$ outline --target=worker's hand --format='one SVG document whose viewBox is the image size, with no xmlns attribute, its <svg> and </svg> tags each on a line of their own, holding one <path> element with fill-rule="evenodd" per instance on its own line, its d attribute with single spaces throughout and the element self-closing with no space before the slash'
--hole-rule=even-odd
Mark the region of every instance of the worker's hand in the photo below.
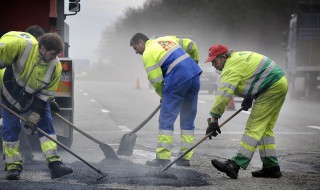
<svg viewBox="0 0 320 190">
<path fill-rule="evenodd" d="M 37 129 L 37 125 L 40 120 L 40 115 L 38 113 L 34 112 L 32 112 L 27 119 L 24 126 L 25 127 L 28 129 L 29 129 L 33 132 L 32 133 L 31 132 L 32 136 Z"/>
<path fill-rule="evenodd" d="M 247 98 L 246 98 L 242 101 L 241 106 L 242 107 L 244 111 L 248 111 L 248 108 L 249 110 L 252 106 L 253 99 Z"/>
<path fill-rule="evenodd" d="M 209 118 L 207 119 L 208 125 L 208 126 L 206 130 L 206 134 L 207 136 L 210 132 L 212 134 L 209 137 L 209 139 L 212 139 L 212 136 L 215 137 L 219 134 L 217 133 L 221 134 L 221 131 L 217 121 L 213 122 L 211 122 L 211 118 Z"/>
<path fill-rule="evenodd" d="M 51 111 L 58 113 L 60 110 L 60 108 L 58 104 L 54 101 L 50 101 L 49 103 Z"/>
</svg>

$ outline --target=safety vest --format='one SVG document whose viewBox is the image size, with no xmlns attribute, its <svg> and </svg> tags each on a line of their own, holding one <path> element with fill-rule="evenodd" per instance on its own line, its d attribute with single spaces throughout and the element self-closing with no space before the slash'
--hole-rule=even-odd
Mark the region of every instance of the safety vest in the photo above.
<svg viewBox="0 0 320 190">
<path fill-rule="evenodd" d="M 180 46 L 186 51 L 193 60 L 197 63 L 199 62 L 199 54 L 197 44 L 192 40 L 188 38 L 179 38 L 175 36 L 170 36 L 175 39 Z"/>
<path fill-rule="evenodd" d="M 255 52 L 244 51 L 242 52 L 236 52 L 232 53 L 230 58 L 228 58 L 225 64 L 221 74 L 221 79 L 210 114 L 215 117 L 220 118 L 229 102 L 231 98 L 235 95 L 246 98 L 255 98 L 261 93 L 266 90 L 285 75 L 281 68 L 271 59 Z"/>
<path fill-rule="evenodd" d="M 59 83 L 62 69 L 59 59 L 57 58 L 49 62 L 45 62 L 41 57 L 38 51 L 38 41 L 31 35 L 24 32 L 7 32 L 0 40 L 0 68 L 6 68 L 4 76 L 4 84 L 2 90 L 2 95 L 4 96 L 8 103 L 12 104 L 17 111 L 24 111 L 29 108 L 34 97 L 46 102 L 52 99 Z M 29 102 L 24 102 L 29 98 Z"/>
<path fill-rule="evenodd" d="M 154 86 L 155 90 L 159 96 L 162 96 L 162 92 L 164 83 L 170 81 L 176 85 L 182 84 L 184 82 L 201 73 L 202 72 L 198 65 L 194 61 L 182 47 L 178 43 L 177 38 L 173 38 L 169 36 L 165 36 L 152 40 L 148 40 L 145 45 L 145 50 L 142 56 L 142 59 L 147 72 L 150 83 Z M 173 72 L 175 73 L 175 77 L 170 77 Z"/>
</svg>

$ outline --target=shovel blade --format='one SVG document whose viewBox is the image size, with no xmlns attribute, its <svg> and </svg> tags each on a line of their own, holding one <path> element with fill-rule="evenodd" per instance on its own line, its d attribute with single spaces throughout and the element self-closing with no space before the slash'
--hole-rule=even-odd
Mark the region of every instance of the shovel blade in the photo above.
<svg viewBox="0 0 320 190">
<path fill-rule="evenodd" d="M 136 140 L 137 136 L 138 135 L 134 134 L 127 133 L 123 135 L 118 149 L 117 154 L 120 155 L 130 156 L 132 155 Z"/>
<path fill-rule="evenodd" d="M 105 144 L 99 144 L 99 146 L 102 151 L 103 152 L 106 159 L 112 159 L 116 160 L 119 159 L 116 153 L 115 152 L 109 145 Z"/>
</svg>

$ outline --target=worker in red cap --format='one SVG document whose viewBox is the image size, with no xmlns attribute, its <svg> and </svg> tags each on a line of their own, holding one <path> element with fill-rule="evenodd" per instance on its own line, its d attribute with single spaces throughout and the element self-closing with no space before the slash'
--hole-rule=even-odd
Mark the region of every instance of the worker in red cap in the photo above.
<svg viewBox="0 0 320 190">
<path fill-rule="evenodd" d="M 260 157 L 263 164 L 261 170 L 252 172 L 252 177 L 259 177 L 278 178 L 282 176 L 276 154 L 276 148 L 273 129 L 286 96 L 288 85 L 285 75 L 281 68 L 271 59 L 263 55 L 253 52 L 248 51 L 234 52 L 229 51 L 227 46 L 220 44 L 215 44 L 209 50 L 209 56 L 206 61 L 211 63 L 217 70 L 222 71 L 221 76 L 221 80 L 210 113 L 211 117 L 208 121 L 208 127 L 205 134 L 213 133 L 208 137 L 216 136 L 221 132 L 218 124 L 218 120 L 224 112 L 232 96 L 236 95 L 244 98 L 241 106 L 246 111 L 252 107 L 252 110 L 246 124 L 246 127 L 240 143 L 240 147 L 236 155 L 225 162 L 221 162 L 215 159 L 210 160 L 214 167 L 223 172 L 232 178 L 237 179 L 240 168 L 246 169 L 250 162 L 257 147 L 259 148 Z"/>
</svg>

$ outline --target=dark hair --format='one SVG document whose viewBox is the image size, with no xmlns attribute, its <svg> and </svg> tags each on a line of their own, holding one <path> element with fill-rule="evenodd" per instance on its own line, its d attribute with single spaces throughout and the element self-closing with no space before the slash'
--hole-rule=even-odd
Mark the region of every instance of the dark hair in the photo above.
<svg viewBox="0 0 320 190">
<path fill-rule="evenodd" d="M 133 45 L 138 43 L 140 39 L 141 40 L 145 42 L 149 40 L 149 38 L 145 35 L 141 33 L 137 33 L 131 38 L 130 42 L 130 46 L 134 46 Z"/>
<path fill-rule="evenodd" d="M 33 25 L 29 27 L 24 31 L 32 35 L 36 38 L 40 37 L 40 36 L 44 35 L 44 31 L 43 30 L 40 26 L 36 25 Z"/>
<path fill-rule="evenodd" d="M 54 33 L 47 33 L 40 37 L 39 38 L 39 47 L 41 47 L 43 46 L 47 51 L 54 50 L 58 53 L 62 52 L 63 50 L 63 42 L 61 38 L 58 34 Z"/>
</svg>

